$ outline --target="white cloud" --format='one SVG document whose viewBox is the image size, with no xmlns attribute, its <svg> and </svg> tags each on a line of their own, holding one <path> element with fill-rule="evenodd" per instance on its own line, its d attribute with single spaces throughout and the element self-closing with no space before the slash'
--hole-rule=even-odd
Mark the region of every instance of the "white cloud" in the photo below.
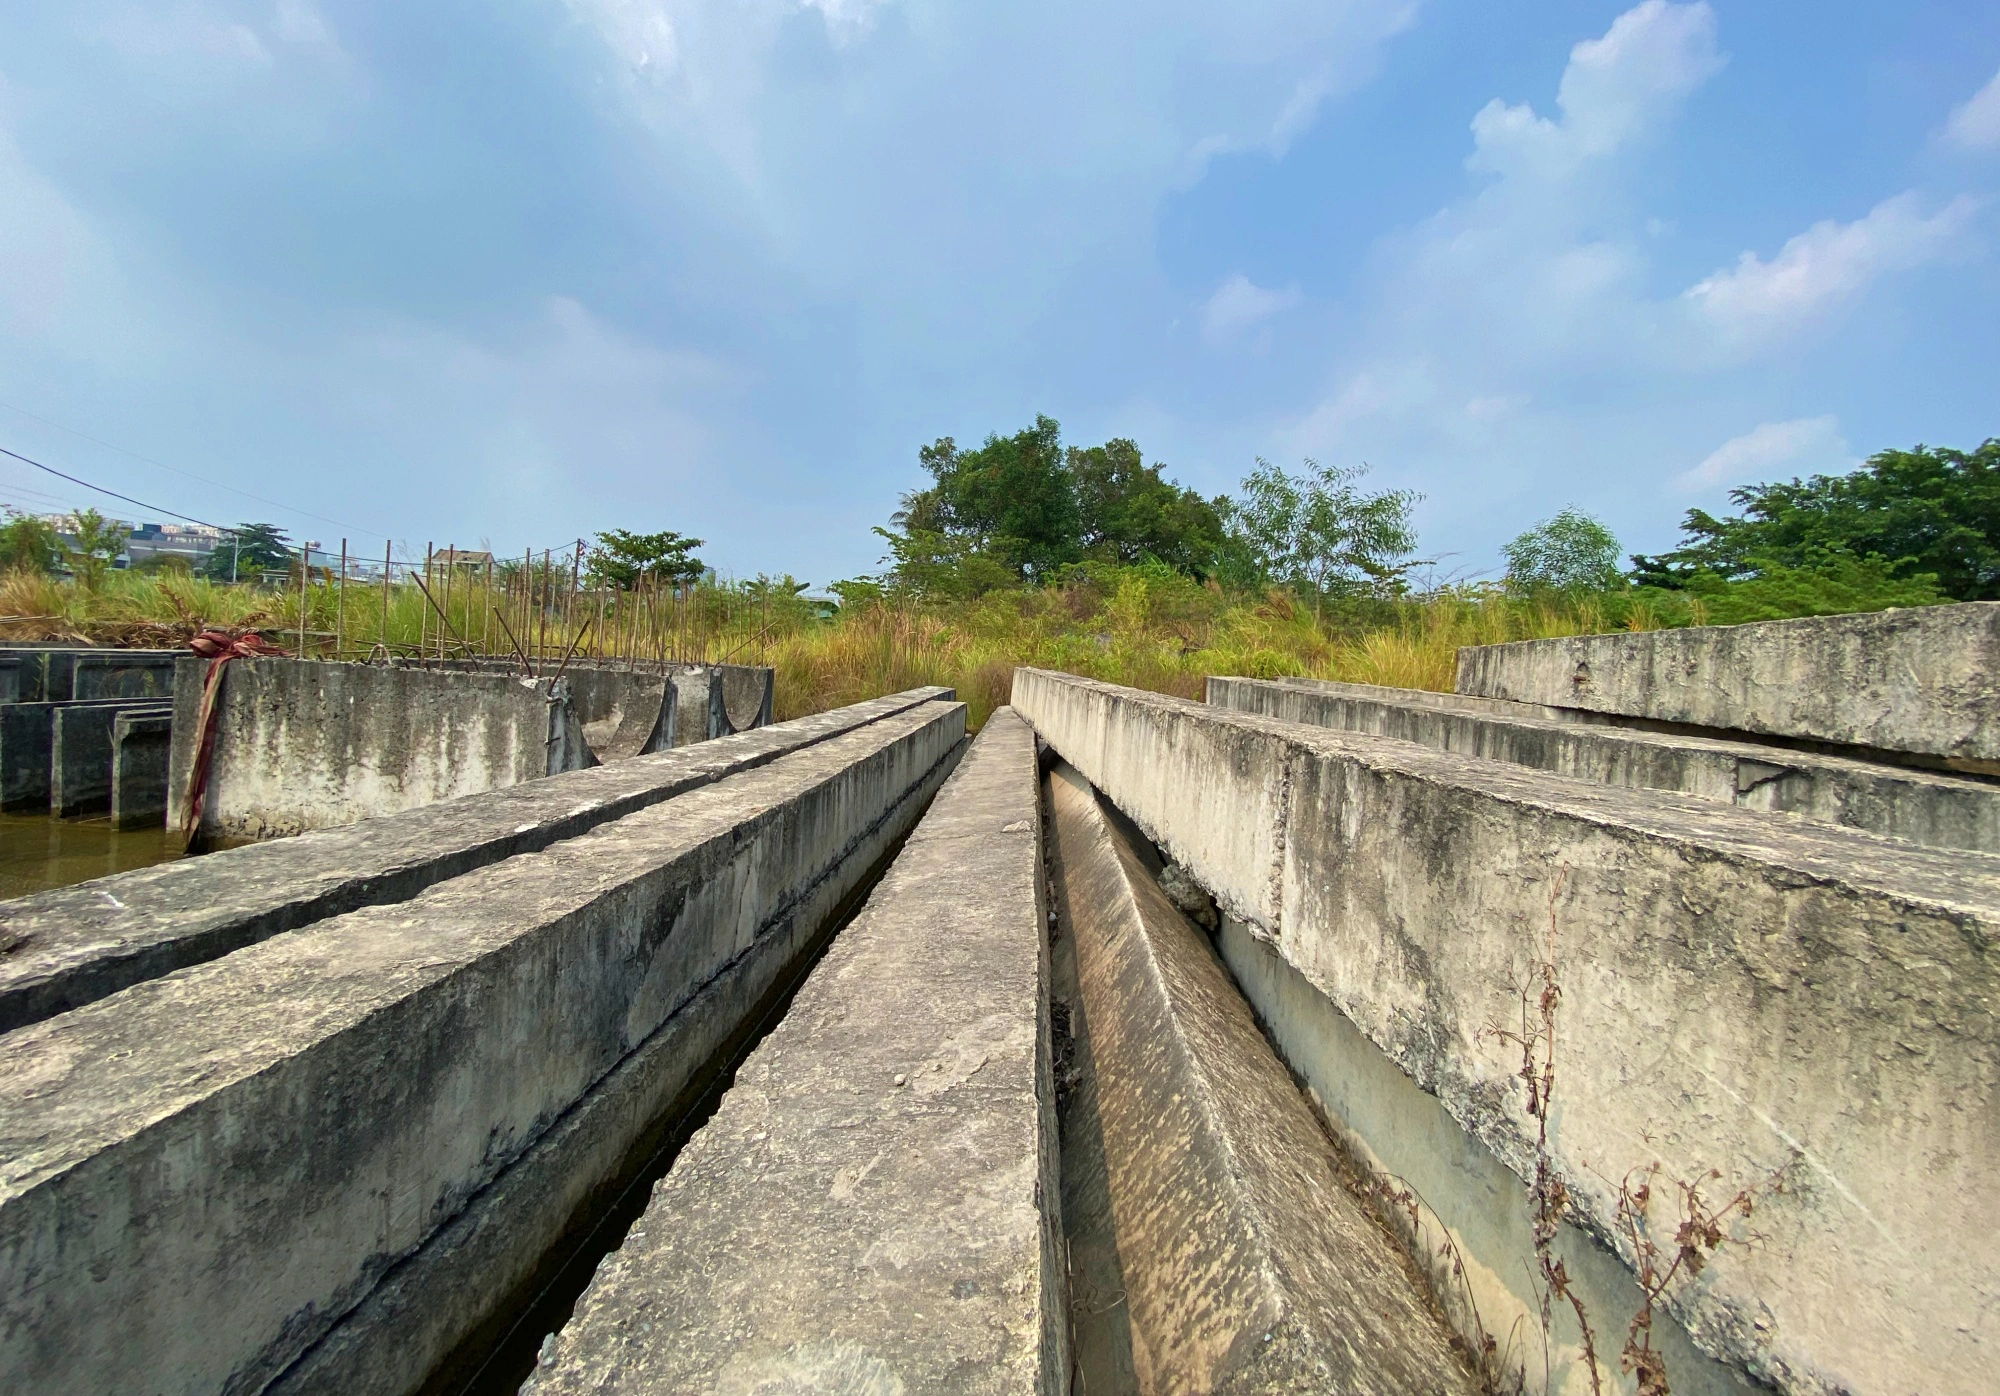
<svg viewBox="0 0 2000 1396">
<path fill-rule="evenodd" d="M 1677 490 L 1690 493 L 1769 477 L 1773 472 L 1797 474 L 1812 470 L 1839 471 L 1852 465 L 1848 447 L 1835 416 L 1826 416 L 1765 423 L 1729 440 L 1672 482 Z"/>
<path fill-rule="evenodd" d="M 1987 150 L 2000 149 L 2000 71 L 1967 101 L 1953 110 L 1946 123 L 1945 136 L 1951 143 L 1968 150 Z"/>
<path fill-rule="evenodd" d="M 1303 296 L 1296 286 L 1279 289 L 1268 289 L 1257 286 L 1239 272 L 1225 280 L 1206 302 L 1202 312 L 1202 331 L 1205 338 L 1216 343 L 1230 341 L 1279 314 L 1300 305 Z"/>
<path fill-rule="evenodd" d="M 1550 178 L 1571 175 L 1585 162 L 1609 156 L 1655 129 L 1686 95 L 1721 68 L 1725 60 L 1717 50 L 1715 18 L 1707 3 L 1676 5 L 1663 0 L 1647 0 L 1617 18 L 1603 37 L 1578 43 L 1572 50 L 1557 93 L 1558 120 L 1541 117 L 1527 104 L 1511 106 L 1495 97 L 1472 120 L 1475 147 L 1468 166 L 1496 173 Z"/>
<path fill-rule="evenodd" d="M 1958 242 L 1976 210 L 1973 200 L 1962 196 L 1927 215 L 1917 194 L 1907 191 L 1882 202 L 1861 219 L 1845 224 L 1824 220 L 1789 240 L 1769 263 L 1752 252 L 1744 251 L 1735 267 L 1714 273 L 1684 294 L 1725 337 L 1739 340 L 1781 335 L 1861 293 L 1872 282 L 1885 275 L 1918 267 L 1948 254 Z"/>
</svg>

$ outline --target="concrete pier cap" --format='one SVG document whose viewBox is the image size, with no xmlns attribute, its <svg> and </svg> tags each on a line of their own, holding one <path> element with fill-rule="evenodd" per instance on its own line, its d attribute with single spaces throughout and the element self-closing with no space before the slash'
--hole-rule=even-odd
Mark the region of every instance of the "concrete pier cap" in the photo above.
<svg viewBox="0 0 2000 1396">
<path fill-rule="evenodd" d="M 1666 1294 L 1660 1325 L 1677 1322 L 1708 1369 L 1692 1389 L 1973 1396 L 1991 1389 L 1990 1354 L 2000 1342 L 2000 1266 L 1986 1241 L 2000 1217 L 2000 856 L 1917 844 L 1669 792 L 1607 785 L 1364 733 L 1305 726 L 1025 668 L 1016 672 L 1012 702 L 1050 746 L 1217 899 L 1239 945 L 1271 960 L 1271 974 L 1234 955 L 1239 982 L 1276 1038 L 1320 1015 L 1321 1028 L 1292 1033 L 1286 1059 L 1305 1078 L 1321 1067 L 1330 1122 L 1363 1161 L 1406 1159 L 1413 1114 L 1341 1115 L 1338 1083 L 1384 1069 L 1438 1104 L 1457 1138 L 1495 1160 L 1520 1185 L 1544 1158 L 1564 1181 L 1578 1242 L 1606 1263 L 1598 1314 L 1615 1313 L 1639 1258 L 1619 1221 L 1620 1190 L 1657 1167 L 1655 1224 L 1672 1233 L 1675 1181 L 1699 1182 L 1713 1201 L 1753 1191 L 1755 1224 L 1740 1219 L 1697 1281 Z M 1471 1195 L 1435 1199 L 1470 1268 L 1490 1273 L 1503 1329 L 1508 1301 L 1532 1313 L 1521 1257 L 1503 1239 L 1528 1230 Z M 1543 963 L 1554 964 L 1556 1092 L 1544 1155 L 1522 1083 L 1521 1049 L 1493 1030 L 1521 1028 L 1522 990 Z"/>
</svg>

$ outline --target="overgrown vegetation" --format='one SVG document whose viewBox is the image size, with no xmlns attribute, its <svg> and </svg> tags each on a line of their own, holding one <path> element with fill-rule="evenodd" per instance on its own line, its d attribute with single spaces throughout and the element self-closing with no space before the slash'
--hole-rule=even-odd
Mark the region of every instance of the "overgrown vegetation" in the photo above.
<svg viewBox="0 0 2000 1396">
<path fill-rule="evenodd" d="M 1449 691 L 1458 647 L 1551 636 L 1849 612 L 1983 597 L 2000 590 L 2000 440 L 1973 451 L 1884 451 L 1852 476 L 1739 489 L 1740 517 L 1689 512 L 1683 547 L 1620 572 L 1617 540 L 1600 521 L 1568 508 L 1504 545 L 1509 572 L 1501 582 L 1441 582 L 1418 557 L 1410 492 L 1366 489 L 1364 470 L 1307 463 L 1295 473 L 1259 460 L 1236 497 L 1205 498 L 1173 481 L 1130 440 L 1065 447 L 1057 423 L 1046 418 L 968 451 L 944 437 L 919 452 L 930 484 L 906 495 L 889 528 L 882 572 L 835 583 L 818 599 L 791 575 L 722 582 L 694 555 L 701 542 L 672 532 L 600 534 L 595 548 L 474 568 L 440 564 L 425 583 L 342 582 L 318 568 L 306 575 L 279 530 L 245 524 L 198 577 L 173 564 L 147 573 L 84 566 L 73 581 L 52 574 L 84 541 L 62 546 L 42 521 L 15 517 L 0 530 L 0 635 L 175 646 L 206 625 L 259 629 L 276 643 L 326 657 L 517 655 L 532 666 L 579 658 L 735 660 L 776 666 L 778 716 L 795 716 L 924 683 L 955 687 L 977 722 L 1004 700 L 1016 665 L 1036 665 L 1199 699 L 1204 675 L 1303 676 Z"/>
</svg>

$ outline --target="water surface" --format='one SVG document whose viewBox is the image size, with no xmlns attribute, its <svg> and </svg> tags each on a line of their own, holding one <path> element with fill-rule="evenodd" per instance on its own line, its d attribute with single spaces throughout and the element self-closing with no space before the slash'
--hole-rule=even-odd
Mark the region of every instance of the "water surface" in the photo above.
<svg viewBox="0 0 2000 1396">
<path fill-rule="evenodd" d="M 0 813 L 0 900 L 19 897 L 177 858 L 182 852 L 178 836 L 162 826 L 115 831 L 108 818 L 64 819 L 44 814 Z"/>
</svg>

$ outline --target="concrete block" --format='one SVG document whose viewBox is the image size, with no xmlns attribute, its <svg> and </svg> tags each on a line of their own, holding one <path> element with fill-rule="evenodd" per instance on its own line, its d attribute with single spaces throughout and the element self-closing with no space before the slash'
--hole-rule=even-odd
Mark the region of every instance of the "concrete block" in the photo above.
<svg viewBox="0 0 2000 1396">
<path fill-rule="evenodd" d="M 172 698 L 175 663 L 186 654 L 180 651 L 101 650 L 76 653 L 71 660 L 71 699 L 75 701 L 140 698 Z"/>
<path fill-rule="evenodd" d="M 104 813 L 110 808 L 114 722 L 124 712 L 165 715 L 171 721 L 171 705 L 165 701 L 115 699 L 57 704 L 52 709 L 50 760 L 50 807 L 59 817 L 74 817 Z"/>
<path fill-rule="evenodd" d="M 1062 1392 L 1068 1389 L 1045 979 L 1036 762 L 1032 733 L 1004 708 L 995 715 L 855 920 L 842 930 L 784 1018 L 742 1066 L 713 1119 L 687 1143 L 618 1251 L 604 1262 L 569 1323 L 548 1346 L 525 1391 L 544 1396 L 591 1391 Z"/>
<path fill-rule="evenodd" d="M 667 749 L 673 744 L 675 690 L 663 674 L 621 670 L 608 666 L 573 666 L 563 675 L 570 686 L 571 700 L 585 740 L 601 763 Z"/>
<path fill-rule="evenodd" d="M 33 702 L 0 705 L 0 810 L 48 811 L 53 804 L 54 726 L 56 712 L 68 707 L 120 706 L 131 701 L 114 699 L 82 704 Z"/>
<path fill-rule="evenodd" d="M 10 1034 L 0 1121 L 0 1388 L 52 1393 L 143 1390 L 164 1395 L 269 1389 L 348 1319 L 383 1320 L 371 1299 L 392 1272 L 435 1265 L 431 1244 L 456 1220 L 480 1213 L 560 1120 L 592 1112 L 596 1090 L 717 980 L 769 962 L 753 953 L 768 940 L 822 924 L 908 826 L 963 741 L 963 707 L 935 704 L 885 719 L 564 841 L 429 888 L 405 904 L 365 909 L 252 947 Z M 415 1310 L 388 1315 L 324 1382 L 339 1391 L 410 1391 L 488 1294 L 511 1290 L 542 1257 L 504 1248 L 496 1272 L 436 1269 Z M 529 1241 L 559 1231 L 567 1216 L 491 1218 Z"/>
<path fill-rule="evenodd" d="M 748 731 L 769 724 L 773 715 L 775 671 L 771 667 L 724 664 L 718 666 L 723 676 L 725 718 L 729 732 Z"/>
<path fill-rule="evenodd" d="M 113 828 L 125 829 L 162 826 L 167 814 L 172 708 L 161 710 L 126 709 L 119 712 L 113 723 L 110 783 L 110 811 Z"/>
<path fill-rule="evenodd" d="M 282 659 L 240 659 L 229 662 L 222 681 L 209 782 L 197 832 L 201 842 L 279 838 L 344 824 L 597 764 L 570 704 L 566 678 L 524 679 L 508 675 Z M 175 689 L 176 723 L 171 784 L 177 818 L 194 758 L 205 660 L 183 657 Z"/>
<path fill-rule="evenodd" d="M 1408 740 L 1443 750 L 1530 766 L 1585 780 L 1678 792 L 1748 808 L 1788 813 L 1935 846 L 2000 852 L 2000 786 L 1979 780 L 1773 746 L 1561 721 L 1535 715 L 1555 709 L 1375 687 L 1211 677 L 1206 683 L 1209 704 L 1281 719 Z"/>
<path fill-rule="evenodd" d="M 2000 602 L 1980 602 L 1865 614 L 1533 641 L 1460 649 L 1455 688 L 1462 693 L 1698 727 L 1813 741 L 1906 755 L 1977 773 L 2000 774 L 2000 688 L 1991 677 L 2000 667 Z"/>
<path fill-rule="evenodd" d="M 1667 793 L 1607 786 L 1362 734 L 1305 727 L 1033 670 L 1016 671 L 1013 702 L 1039 733 L 1408 1076 L 1520 1178 L 1535 1171 L 1535 1121 L 1527 1114 L 1519 1051 L 1489 1031 L 1521 1023 L 1520 986 L 1538 961 L 1553 959 L 1560 986 L 1557 1089 L 1549 1152 L 1584 1231 L 1616 1238 L 1617 1180 L 1658 1162 L 1669 1179 L 1696 1180 L 1717 1169 L 1712 1195 L 1758 1186 L 1754 1247 L 1726 1247 L 1670 1307 L 1704 1353 L 1781 1391 L 1972 1395 L 1990 1387 L 1990 1353 L 2000 1341 L 2000 1266 L 1986 1240 L 2000 1221 L 2000 856 L 1909 843 Z"/>
<path fill-rule="evenodd" d="M 686 752 L 664 752 L 284 840 L 218 851 L 200 858 L 167 863 L 0 904 L 0 1033 L 88 1003 L 124 988 L 356 908 L 406 900 L 429 886 L 519 854 L 542 849 L 594 827 L 845 733 L 952 695 L 949 689 L 924 688 L 793 721 Z M 0 742 L 5 739 L 8 709 L 0 708 Z"/>
<path fill-rule="evenodd" d="M 0 705 L 16 703 L 22 700 L 22 686 L 24 663 L 23 658 L 17 654 L 0 653 Z"/>
<path fill-rule="evenodd" d="M 723 673 L 718 666 L 688 666 L 668 670 L 669 680 L 675 691 L 673 746 L 683 747 L 715 738 L 728 730 Z"/>
<path fill-rule="evenodd" d="M 1049 781 L 1055 899 L 1074 946 L 1079 1002 L 1071 1011 L 1072 1031 L 1088 1040 L 1114 1237 L 1134 1365 L 1144 1391 L 1326 1392 L 1363 1396 L 1473 1395 L 1480 1387 L 1398 1246 L 1344 1180 L 1331 1144 L 1204 937 L 1166 898 L 1138 846 L 1099 809 L 1095 794 L 1072 768 L 1059 764 Z"/>
</svg>

